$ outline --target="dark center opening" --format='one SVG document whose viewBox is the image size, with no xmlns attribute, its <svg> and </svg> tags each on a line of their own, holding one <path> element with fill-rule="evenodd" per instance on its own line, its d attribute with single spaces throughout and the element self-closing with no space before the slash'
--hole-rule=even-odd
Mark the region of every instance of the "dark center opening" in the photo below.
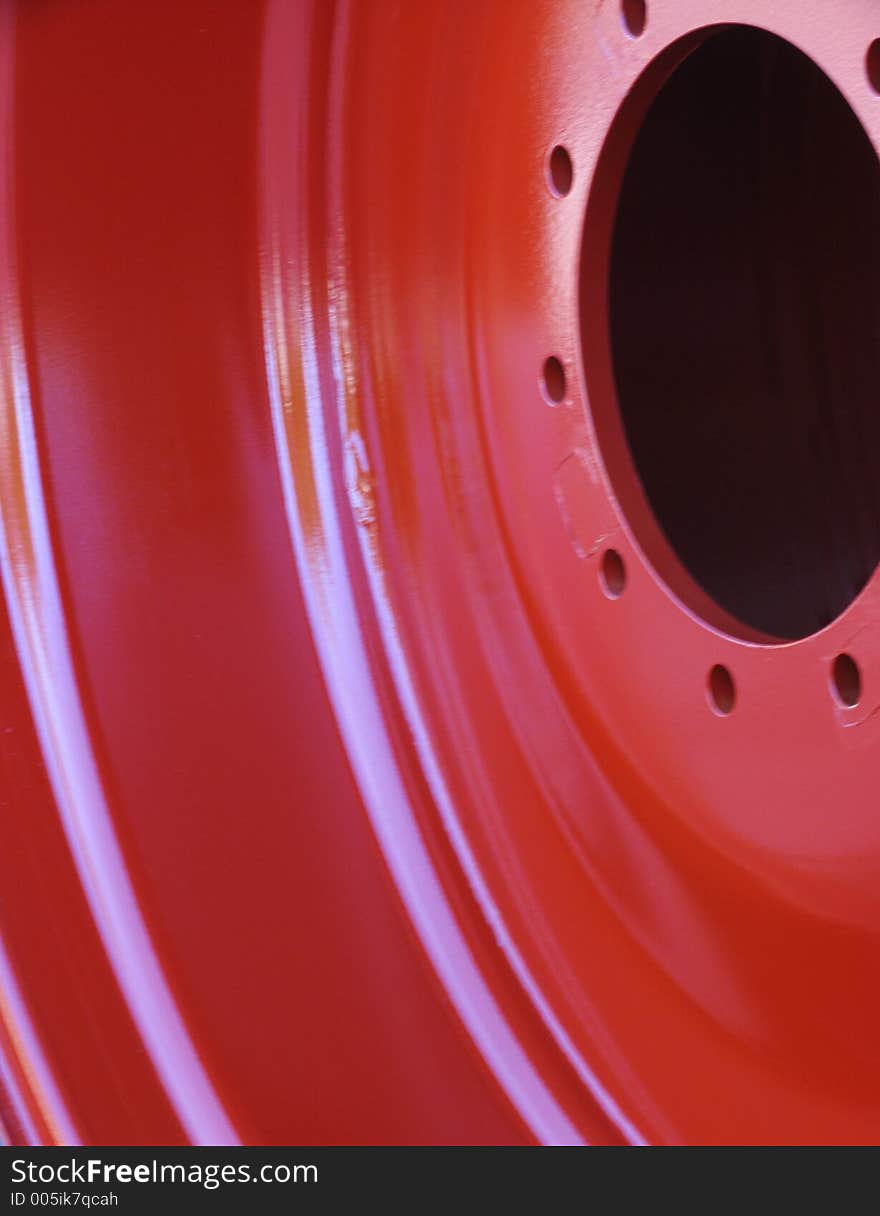
<svg viewBox="0 0 880 1216">
<path fill-rule="evenodd" d="M 719 605 L 745 624 L 785 640 L 806 636 L 833 620 L 862 589 L 880 559 L 880 318 L 880 165 L 865 131 L 843 97 L 815 64 L 780 38 L 740 26 L 711 35 L 672 73 L 654 100 L 635 139 L 620 193 L 611 248 L 609 299 L 612 360 L 620 411 L 633 462 L 650 506 L 666 537 L 691 576 Z"/>
</svg>

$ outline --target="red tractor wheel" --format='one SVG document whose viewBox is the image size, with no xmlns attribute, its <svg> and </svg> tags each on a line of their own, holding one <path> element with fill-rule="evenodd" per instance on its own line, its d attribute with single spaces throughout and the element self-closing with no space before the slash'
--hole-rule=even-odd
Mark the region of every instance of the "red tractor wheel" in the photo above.
<svg viewBox="0 0 880 1216">
<path fill-rule="evenodd" d="M 775 1143 L 876 1141 L 878 1132 L 880 652 L 880 309 L 880 18 L 873 0 L 419 0 L 284 0 L 132 4 L 87 0 L 0 6 L 0 385 L 0 567 L 5 595 L 0 692 L 0 1116 L 9 1142 L 164 1143 Z"/>
</svg>

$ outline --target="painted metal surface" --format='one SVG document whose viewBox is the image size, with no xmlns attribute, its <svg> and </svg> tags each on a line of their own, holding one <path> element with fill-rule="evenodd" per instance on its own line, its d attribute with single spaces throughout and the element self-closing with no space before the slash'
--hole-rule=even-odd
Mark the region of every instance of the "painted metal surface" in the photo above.
<svg viewBox="0 0 880 1216">
<path fill-rule="evenodd" d="M 877 577 L 827 630 L 786 646 L 743 637 L 683 606 L 624 518 L 593 423 L 613 394 L 601 296 L 587 296 L 596 325 L 581 332 L 581 263 L 600 285 L 615 175 L 592 180 L 614 116 L 639 79 L 660 80 L 693 30 L 731 20 L 774 31 L 818 61 L 879 146 L 880 104 L 863 66 L 878 23 L 874 4 L 745 0 L 655 0 L 635 38 L 615 2 L 290 2 L 127 5 L 62 1 L 2 5 L 0 92 L 0 552 L 5 599 L 0 690 L 0 1033 L 3 1126 L 12 1141 L 278 1143 L 775 1142 L 876 1140 L 880 826 L 876 811 L 880 684 Z M 853 709 L 828 696 L 828 664 L 842 651 L 857 650 L 864 688 Z M 713 663 L 736 673 L 736 713 L 712 714 L 703 687 Z M 609 597 L 599 564 L 610 542 L 626 566 L 626 594 Z M 566 374 L 561 402 L 548 405 L 539 383 L 549 354 Z M 571 153 L 571 189 L 547 189 L 552 147 Z"/>
</svg>

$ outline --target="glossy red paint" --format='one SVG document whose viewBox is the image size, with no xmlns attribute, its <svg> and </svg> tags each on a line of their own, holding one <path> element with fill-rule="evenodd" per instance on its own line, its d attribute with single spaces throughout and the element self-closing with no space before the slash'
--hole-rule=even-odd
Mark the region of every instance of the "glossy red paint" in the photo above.
<svg viewBox="0 0 880 1216">
<path fill-rule="evenodd" d="M 878 147 L 880 111 L 865 65 L 878 20 L 870 0 L 835 1 L 687 0 L 643 6 L 546 1 L 157 4 L 4 3 L 1 28 L 0 554 L 8 617 L 3 619 L 0 757 L 5 847 L 0 854 L 0 1076 L 6 1137 L 23 1142 L 491 1143 L 876 1141 L 878 1120 L 878 827 L 874 779 L 880 742 L 877 577 L 827 629 L 787 645 L 745 633 L 682 588 L 645 539 L 651 512 L 616 492 L 626 452 L 616 418 L 606 311 L 609 233 L 630 140 L 660 84 L 715 23 L 749 24 L 787 39 L 823 67 Z M 862 684 L 854 707 L 831 686 L 838 653 L 856 659 Z M 734 704 L 713 714 L 706 681 L 717 665 L 730 673 Z"/>
</svg>

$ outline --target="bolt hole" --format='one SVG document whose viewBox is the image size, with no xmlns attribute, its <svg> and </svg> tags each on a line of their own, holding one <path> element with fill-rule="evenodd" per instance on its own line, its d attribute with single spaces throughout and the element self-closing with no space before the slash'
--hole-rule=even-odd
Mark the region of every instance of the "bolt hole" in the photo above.
<svg viewBox="0 0 880 1216">
<path fill-rule="evenodd" d="M 555 196 L 560 198 L 564 197 L 570 192 L 573 181 L 573 167 L 570 155 L 566 148 L 561 145 L 556 145 L 552 150 L 549 161 L 549 172 L 551 191 Z"/>
<path fill-rule="evenodd" d="M 866 68 L 868 79 L 874 91 L 880 93 L 880 38 L 873 41 L 869 47 L 866 58 Z"/>
<path fill-rule="evenodd" d="M 708 683 L 708 692 L 711 705 L 715 712 L 723 716 L 730 714 L 735 706 L 736 698 L 736 690 L 732 675 L 724 665 L 716 664 L 710 671 Z"/>
<path fill-rule="evenodd" d="M 647 6 L 645 0 L 623 0 L 622 7 L 623 23 L 628 33 L 635 38 L 639 37 L 644 31 L 647 21 Z"/>
<path fill-rule="evenodd" d="M 612 599 L 620 598 L 625 588 L 627 578 L 625 564 L 621 555 L 617 550 L 609 548 L 604 553 L 601 563 L 601 584 L 606 595 Z"/>
<path fill-rule="evenodd" d="M 543 369 L 543 391 L 548 402 L 554 405 L 558 404 L 564 399 L 566 390 L 566 377 L 562 362 L 555 356 L 549 356 L 545 362 Z"/>
<path fill-rule="evenodd" d="M 850 655 L 843 653 L 838 655 L 834 661 L 832 671 L 832 681 L 837 698 L 844 707 L 851 708 L 857 706 L 861 698 L 861 674 L 858 665 Z"/>
</svg>

